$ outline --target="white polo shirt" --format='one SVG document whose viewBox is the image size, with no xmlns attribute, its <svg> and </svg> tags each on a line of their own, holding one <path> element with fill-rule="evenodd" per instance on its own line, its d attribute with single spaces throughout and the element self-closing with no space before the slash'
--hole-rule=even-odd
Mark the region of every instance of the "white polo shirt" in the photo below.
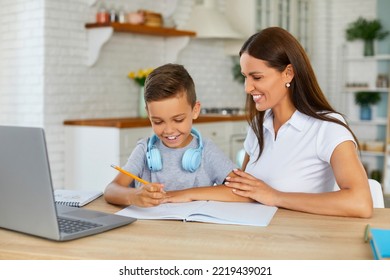
<svg viewBox="0 0 390 280">
<path fill-rule="evenodd" d="M 335 183 L 334 175 L 330 163 L 330 158 L 336 146 L 345 141 L 352 141 L 356 144 L 352 135 L 345 127 L 335 123 L 316 119 L 296 111 L 292 116 L 279 130 L 276 139 L 273 124 L 273 115 L 271 110 L 266 112 L 264 120 L 264 150 L 258 161 L 256 161 L 259 153 L 259 147 L 257 139 L 252 129 L 249 129 L 244 145 L 245 150 L 249 154 L 250 158 L 245 171 L 262 180 L 277 190 L 288 192 L 299 192 L 316 193 L 332 191 Z M 328 115 L 346 122 L 341 115 L 333 113 Z"/>
</svg>

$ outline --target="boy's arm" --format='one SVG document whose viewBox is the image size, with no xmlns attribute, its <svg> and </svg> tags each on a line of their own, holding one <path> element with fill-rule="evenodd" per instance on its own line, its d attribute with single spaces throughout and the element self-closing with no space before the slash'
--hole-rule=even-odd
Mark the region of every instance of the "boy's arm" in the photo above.
<svg viewBox="0 0 390 280">
<path fill-rule="evenodd" d="M 172 191 L 167 192 L 166 197 L 162 202 L 186 202 L 198 200 L 209 200 L 231 202 L 252 202 L 252 199 L 236 195 L 231 189 L 222 184 L 222 185 L 211 186 L 197 187 L 190 188 L 182 190 Z M 228 176 L 231 177 L 236 176 L 232 171 Z"/>
<path fill-rule="evenodd" d="M 226 186 L 222 185 L 216 185 L 218 186 L 197 187 L 181 190 L 175 191 L 171 191 L 167 192 L 166 198 L 162 201 L 163 203 L 172 202 L 186 202 L 198 200 L 209 200 L 231 202 L 251 202 L 255 200 L 245 197 L 239 196 L 233 193 L 231 188 L 227 188 Z"/>
<path fill-rule="evenodd" d="M 131 205 L 132 199 L 132 195 L 134 194 L 135 190 L 136 189 L 128 187 L 133 181 L 133 179 L 120 173 L 114 178 L 114 180 L 107 185 L 104 192 L 104 197 L 107 202 L 112 204 L 121 205 Z"/>
</svg>

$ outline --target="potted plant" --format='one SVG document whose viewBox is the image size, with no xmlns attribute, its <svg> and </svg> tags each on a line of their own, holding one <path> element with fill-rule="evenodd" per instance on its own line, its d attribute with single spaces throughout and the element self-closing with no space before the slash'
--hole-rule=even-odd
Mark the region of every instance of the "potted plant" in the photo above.
<svg viewBox="0 0 390 280">
<path fill-rule="evenodd" d="M 355 93 L 355 100 L 356 104 L 360 105 L 360 119 L 363 120 L 371 120 L 372 117 L 371 106 L 377 103 L 381 100 L 380 92 L 374 91 L 360 91 Z"/>
<path fill-rule="evenodd" d="M 240 83 L 240 84 L 244 84 L 245 80 L 245 79 L 241 72 L 241 67 L 237 58 L 233 58 L 232 60 L 233 60 L 232 72 L 234 80 Z"/>
<path fill-rule="evenodd" d="M 382 25 L 380 21 L 376 19 L 368 20 L 360 16 L 357 20 L 349 24 L 348 28 L 346 30 L 346 40 L 351 41 L 358 39 L 364 40 L 364 56 L 370 56 L 374 55 L 374 39 L 380 40 L 384 39 L 390 32 L 382 30 Z"/>
<path fill-rule="evenodd" d="M 138 113 L 139 117 L 144 118 L 148 117 L 147 116 L 146 105 L 144 99 L 144 87 L 147 76 L 153 71 L 153 68 L 147 68 L 143 69 L 139 69 L 138 71 L 133 71 L 129 72 L 127 76 L 135 82 L 140 88 L 139 92 L 138 105 Z"/>
</svg>

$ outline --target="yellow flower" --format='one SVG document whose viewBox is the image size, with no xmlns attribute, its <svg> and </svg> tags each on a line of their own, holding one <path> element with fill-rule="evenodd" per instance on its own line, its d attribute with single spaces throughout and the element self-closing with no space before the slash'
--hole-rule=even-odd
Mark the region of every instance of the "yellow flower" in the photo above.
<svg viewBox="0 0 390 280">
<path fill-rule="evenodd" d="M 129 78 L 134 80 L 138 85 L 143 86 L 144 86 L 146 78 L 153 70 L 153 68 L 147 68 L 143 69 L 139 69 L 137 72 L 133 71 L 129 72 L 128 75 Z"/>
<path fill-rule="evenodd" d="M 128 75 L 129 78 L 134 79 L 135 77 L 135 73 L 134 72 L 130 72 Z"/>
</svg>

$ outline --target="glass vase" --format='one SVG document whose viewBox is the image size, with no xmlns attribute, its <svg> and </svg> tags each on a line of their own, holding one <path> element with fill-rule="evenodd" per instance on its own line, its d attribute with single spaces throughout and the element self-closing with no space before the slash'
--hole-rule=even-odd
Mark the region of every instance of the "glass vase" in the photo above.
<svg viewBox="0 0 390 280">
<path fill-rule="evenodd" d="M 360 108 L 360 119 L 363 120 L 371 120 L 372 118 L 372 113 L 370 105 L 361 105 Z"/>
<path fill-rule="evenodd" d="M 147 116 L 146 105 L 144 99 L 144 86 L 141 86 L 139 91 L 138 106 L 138 116 L 142 118 L 146 118 Z"/>
<path fill-rule="evenodd" d="M 364 43 L 364 56 L 374 56 L 374 41 L 372 40 L 365 40 Z"/>
</svg>

